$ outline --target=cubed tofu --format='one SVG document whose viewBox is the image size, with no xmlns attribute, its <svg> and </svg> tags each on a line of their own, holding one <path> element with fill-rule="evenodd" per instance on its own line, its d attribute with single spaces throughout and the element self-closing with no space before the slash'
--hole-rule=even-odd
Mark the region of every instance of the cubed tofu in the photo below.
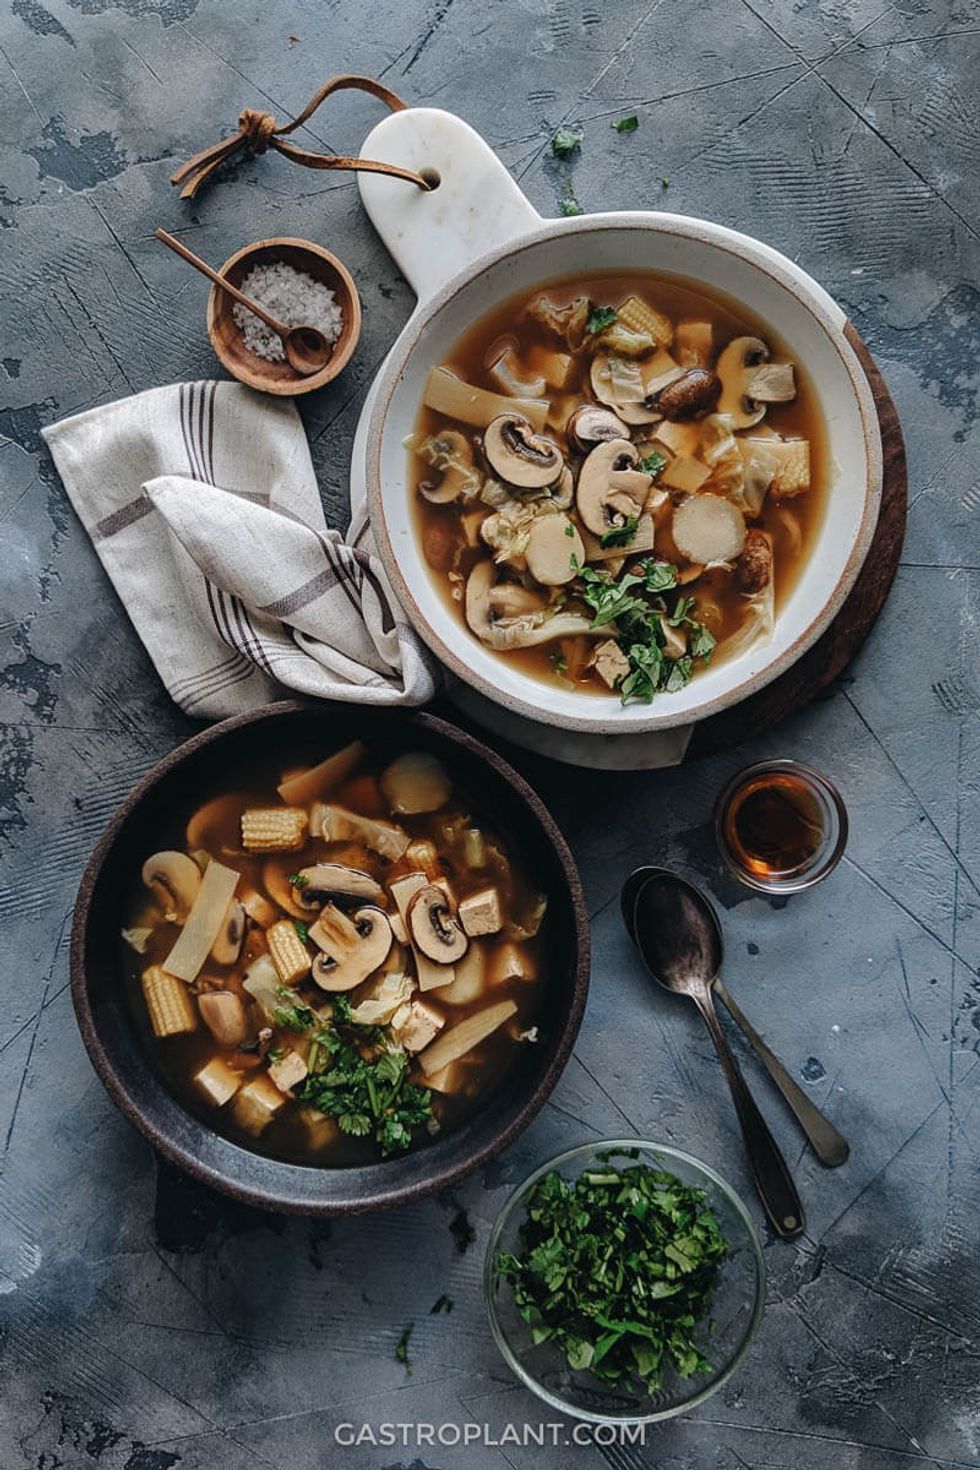
<svg viewBox="0 0 980 1470">
<path fill-rule="evenodd" d="M 302 1105 L 296 1109 L 295 1116 L 305 1132 L 307 1144 L 310 1148 L 318 1151 L 335 1142 L 340 1137 L 340 1130 L 335 1120 L 311 1105 Z"/>
<path fill-rule="evenodd" d="M 701 424 L 696 422 L 664 420 L 656 425 L 653 431 L 655 447 L 663 446 L 671 455 L 694 456 L 700 444 L 702 429 Z"/>
<path fill-rule="evenodd" d="M 445 1024 L 445 1018 L 428 1002 L 416 999 L 399 1009 L 392 1020 L 392 1030 L 398 1042 L 406 1051 L 414 1053 L 420 1051 L 432 1041 Z"/>
<path fill-rule="evenodd" d="M 308 1076 L 308 1068 L 306 1062 L 296 1051 L 289 1049 L 283 1057 L 269 1064 L 269 1075 L 277 1088 L 283 1094 L 290 1095 L 293 1088 Z"/>
<path fill-rule="evenodd" d="M 497 933 L 503 925 L 498 891 L 493 887 L 488 887 L 463 899 L 459 904 L 458 913 L 459 920 L 465 933 L 471 937 Z"/>
<path fill-rule="evenodd" d="M 263 1072 L 255 1076 L 236 1093 L 232 1106 L 232 1112 L 238 1125 L 255 1137 L 264 1130 L 287 1103 L 287 1098 L 276 1086 L 269 1075 Z"/>
<path fill-rule="evenodd" d="M 710 363 L 713 353 L 713 325 L 710 321 L 696 320 L 680 320 L 676 326 L 673 346 L 676 359 L 685 367 L 699 366 L 706 367 Z"/>
<path fill-rule="evenodd" d="M 240 1089 L 243 1081 L 242 1074 L 220 1056 L 215 1056 L 194 1074 L 193 1079 L 194 1084 L 207 1100 L 216 1107 L 223 1107 Z"/>
<path fill-rule="evenodd" d="M 810 479 L 809 443 L 805 440 L 785 441 L 779 448 L 780 463 L 772 483 L 772 491 L 779 497 L 789 497 L 803 493 L 809 489 Z"/>
<path fill-rule="evenodd" d="M 630 667 L 627 657 L 613 639 L 607 639 L 596 646 L 591 662 L 597 673 L 610 689 L 615 689 L 628 673 Z"/>
<path fill-rule="evenodd" d="M 536 978 L 537 968 L 527 951 L 521 945 L 511 942 L 501 944 L 494 952 L 489 963 L 489 975 L 490 983 L 496 985 L 505 983 L 512 980 L 522 980 L 531 981 Z"/>
<path fill-rule="evenodd" d="M 444 1095 L 449 1095 L 460 1092 L 464 1087 L 466 1079 L 466 1070 L 462 1062 L 456 1061 L 448 1064 L 436 1073 L 426 1076 L 425 1081 L 425 1087 Z"/>
<path fill-rule="evenodd" d="M 672 460 L 660 474 L 659 483 L 666 487 L 690 494 L 697 493 L 710 477 L 712 473 L 711 468 L 695 458 L 679 454 Z"/>
</svg>

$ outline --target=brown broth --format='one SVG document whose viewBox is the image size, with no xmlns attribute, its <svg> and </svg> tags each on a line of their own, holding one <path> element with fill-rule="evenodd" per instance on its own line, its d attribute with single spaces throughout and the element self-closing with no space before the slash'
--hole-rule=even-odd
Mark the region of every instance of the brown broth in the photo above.
<svg viewBox="0 0 980 1470">
<path fill-rule="evenodd" d="M 674 320 L 711 320 L 716 354 L 737 335 L 756 335 L 768 344 L 774 358 L 794 360 L 798 393 L 792 402 L 769 404 L 763 423 L 784 437 L 804 437 L 810 444 L 811 483 L 808 491 L 782 503 L 767 495 L 761 515 L 748 523 L 773 536 L 776 617 L 790 595 L 811 552 L 825 509 L 829 476 L 829 460 L 823 415 L 805 365 L 793 359 L 775 330 L 732 299 L 683 279 L 653 272 L 596 272 L 546 281 L 522 291 L 489 311 L 461 337 L 443 364 L 465 381 L 501 393 L 484 363 L 487 350 L 499 337 L 517 336 L 524 364 L 536 349 L 554 349 L 559 345 L 550 330 L 524 315 L 524 305 L 543 292 L 559 307 L 585 294 L 596 304 L 617 306 L 633 293 L 647 300 Z M 420 457 L 409 450 L 409 482 L 415 528 L 434 583 L 454 616 L 465 629 L 460 582 L 449 581 L 448 570 L 467 576 L 475 564 L 491 553 L 484 546 L 468 546 L 457 505 L 430 504 L 417 490 L 433 471 Z M 746 615 L 745 603 L 728 571 L 715 568 L 682 589 L 698 598 L 698 615 L 719 641 L 711 662 L 716 665 L 726 657 L 725 642 L 741 627 Z M 554 643 L 499 653 L 528 675 L 567 686 L 570 678 L 581 691 L 609 695 L 609 689 L 591 672 L 582 667 L 593 640 L 582 638 L 560 640 L 569 668 L 556 672 Z M 671 538 L 669 523 L 657 523 L 654 554 L 659 559 L 683 562 Z M 422 405 L 414 428 L 422 438 L 454 422 Z M 595 399 L 580 375 L 565 395 L 549 388 L 551 398 L 568 397 L 570 406 Z M 549 426 L 544 432 L 568 452 L 564 434 Z M 653 436 L 653 427 L 633 430 L 634 441 Z M 791 519 L 795 517 L 800 543 L 797 550 Z"/>
<path fill-rule="evenodd" d="M 137 880 L 123 905 L 125 926 L 156 924 L 144 954 L 119 941 L 120 971 L 138 1031 L 164 1078 L 189 1111 L 225 1136 L 255 1152 L 290 1161 L 331 1166 L 364 1164 L 380 1158 L 373 1140 L 343 1134 L 330 1119 L 324 1119 L 315 1145 L 292 1099 L 258 1137 L 237 1125 L 229 1104 L 219 1109 L 204 1099 L 192 1080 L 195 1072 L 215 1055 L 230 1057 L 201 1022 L 191 1034 L 157 1038 L 150 1027 L 139 978 L 150 965 L 163 963 L 180 931 L 176 923 L 163 922 L 150 892 Z M 454 786 L 450 802 L 432 814 L 391 817 L 377 787 L 377 777 L 392 758 L 391 751 L 376 755 L 370 751 L 355 775 L 325 799 L 365 815 L 399 823 L 413 840 L 429 838 L 438 850 L 441 868 L 458 901 L 491 885 L 498 889 L 505 929 L 477 941 L 490 959 L 495 948 L 507 942 L 508 925 L 526 923 L 540 896 L 514 859 L 513 846 L 478 801 Z M 310 838 L 302 849 L 273 857 L 242 852 L 238 819 L 245 808 L 282 805 L 275 788 L 285 773 L 310 767 L 325 757 L 323 749 L 292 751 L 288 757 L 256 762 L 230 776 L 225 785 L 175 811 L 170 829 L 160 831 L 151 851 L 187 850 L 187 820 L 204 804 L 220 797 L 223 806 L 198 842 L 216 860 L 239 870 L 245 883 L 267 896 L 262 867 L 272 861 L 287 875 L 317 862 L 339 861 L 368 872 L 383 885 L 393 871 L 407 872 L 413 864 L 393 863 L 355 844 Z M 488 984 L 479 998 L 468 1004 L 441 1003 L 438 988 L 422 995 L 447 1017 L 445 1029 L 493 1002 L 513 998 L 517 1013 L 461 1061 L 463 1085 L 451 1094 L 431 1093 L 440 1135 L 460 1127 L 504 1083 L 524 1044 L 518 1036 L 538 1023 L 548 920 L 546 913 L 539 934 L 520 943 L 537 978 Z M 257 1026 L 261 1021 L 257 1005 L 242 987 L 243 970 L 267 949 L 263 929 L 250 922 L 239 962 L 225 968 L 208 959 L 201 974 L 241 996 Z M 476 826 L 486 837 L 488 865 L 472 869 L 465 860 L 462 826 Z M 328 1007 L 331 997 L 308 981 L 298 987 L 298 998 L 313 1006 Z M 413 1133 L 413 1150 L 433 1138 L 423 1126 Z M 415 1060 L 408 1077 L 424 1087 L 426 1078 Z M 353 1005 L 369 986 L 370 981 L 348 993 Z M 275 1041 L 289 1043 L 290 1032 L 277 1030 Z"/>
</svg>

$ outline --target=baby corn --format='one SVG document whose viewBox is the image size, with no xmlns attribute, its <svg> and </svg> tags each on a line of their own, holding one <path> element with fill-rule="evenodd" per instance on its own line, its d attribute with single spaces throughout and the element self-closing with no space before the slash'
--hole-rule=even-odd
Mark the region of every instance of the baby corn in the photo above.
<svg viewBox="0 0 980 1470">
<path fill-rule="evenodd" d="M 636 296 L 630 296 L 617 310 L 617 321 L 633 332 L 649 334 L 660 347 L 668 347 L 673 339 L 673 327 L 670 319 Z"/>
<path fill-rule="evenodd" d="M 306 839 L 307 815 L 305 810 L 289 807 L 248 809 L 241 816 L 242 847 L 248 852 L 263 853 L 294 851 L 302 847 Z"/>
<path fill-rule="evenodd" d="M 311 972 L 311 958 L 297 931 L 292 920 L 282 920 L 265 931 L 269 952 L 281 981 L 284 985 L 293 985 Z"/>
<path fill-rule="evenodd" d="M 193 1032 L 197 1024 L 197 1014 L 192 997 L 185 984 L 158 965 L 153 965 L 143 972 L 141 983 L 152 1029 L 157 1038 Z"/>
</svg>

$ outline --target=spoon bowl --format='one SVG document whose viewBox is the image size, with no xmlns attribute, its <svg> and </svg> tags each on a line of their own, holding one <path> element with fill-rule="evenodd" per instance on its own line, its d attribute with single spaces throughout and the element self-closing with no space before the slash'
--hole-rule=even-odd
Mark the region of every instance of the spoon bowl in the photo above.
<svg viewBox="0 0 980 1470">
<path fill-rule="evenodd" d="M 309 376 L 319 372 L 329 360 L 333 350 L 323 334 L 317 329 L 307 325 L 302 325 L 289 330 L 283 340 L 284 350 L 288 361 L 297 373 L 303 376 Z"/>
</svg>

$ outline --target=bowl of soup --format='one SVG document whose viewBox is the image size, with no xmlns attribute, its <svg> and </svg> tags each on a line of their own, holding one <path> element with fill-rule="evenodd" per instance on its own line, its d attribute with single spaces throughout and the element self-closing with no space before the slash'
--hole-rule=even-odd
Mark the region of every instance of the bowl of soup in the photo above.
<svg viewBox="0 0 980 1470">
<path fill-rule="evenodd" d="M 287 703 L 224 722 L 187 742 L 148 774 L 117 813 L 94 853 L 81 885 L 72 938 L 72 993 L 81 1033 L 97 1072 L 115 1102 L 163 1155 L 201 1180 L 252 1204 L 313 1215 L 380 1208 L 444 1188 L 503 1148 L 541 1108 L 570 1053 L 583 1010 L 588 973 L 587 921 L 573 861 L 549 814 L 515 771 L 467 734 L 431 716 Z"/>
<path fill-rule="evenodd" d="M 826 630 L 851 590 L 872 542 L 881 496 L 881 445 L 873 401 L 844 313 L 798 265 L 764 244 L 709 221 L 649 211 L 542 221 L 480 139 L 456 118 L 426 108 L 385 120 L 364 146 L 380 157 L 429 159 L 442 177 L 439 191 L 405 202 L 381 179 L 359 184 L 373 223 L 420 294 L 420 303 L 381 371 L 361 444 L 372 528 L 387 572 L 414 626 L 453 675 L 517 716 L 589 735 L 632 735 L 691 724 L 750 696 L 790 667 Z"/>
</svg>

